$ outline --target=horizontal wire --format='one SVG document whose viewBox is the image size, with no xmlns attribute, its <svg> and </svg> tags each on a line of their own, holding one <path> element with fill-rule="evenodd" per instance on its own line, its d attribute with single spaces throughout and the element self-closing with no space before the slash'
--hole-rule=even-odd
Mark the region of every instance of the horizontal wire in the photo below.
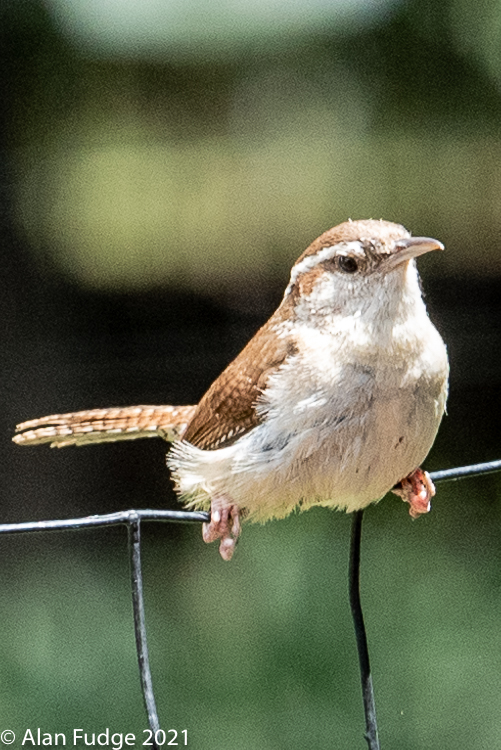
<svg viewBox="0 0 501 750">
<path fill-rule="evenodd" d="M 210 514 L 202 511 L 183 511 L 152 509 L 132 509 L 108 514 L 94 515 L 80 518 L 0 524 L 0 533 L 19 533 L 78 528 L 108 526 L 132 523 L 139 519 L 146 521 L 160 521 L 182 523 L 195 523 L 210 522 Z M 431 472 L 430 476 L 433 482 L 452 481 L 474 476 L 501 471 L 501 460 Z"/>
<path fill-rule="evenodd" d="M 433 482 L 452 481 L 468 477 L 501 471 L 501 460 L 496 460 L 494 461 L 449 469 L 430 472 L 430 476 Z"/>
<path fill-rule="evenodd" d="M 108 526 L 133 523 L 138 520 L 161 521 L 183 523 L 191 523 L 210 522 L 210 514 L 202 511 L 186 511 L 139 509 L 133 509 L 107 514 L 95 515 L 79 518 L 30 522 L 10 523 L 0 524 L 0 533 L 19 533 L 78 528 Z"/>
</svg>

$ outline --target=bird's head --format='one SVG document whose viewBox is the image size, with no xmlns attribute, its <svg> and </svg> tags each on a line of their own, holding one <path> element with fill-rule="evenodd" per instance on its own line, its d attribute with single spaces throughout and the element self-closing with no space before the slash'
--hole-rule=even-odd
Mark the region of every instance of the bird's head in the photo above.
<svg viewBox="0 0 501 750">
<path fill-rule="evenodd" d="M 401 225 L 381 220 L 362 220 L 345 222 L 325 232 L 310 245 L 293 266 L 285 298 L 292 298 L 296 307 L 299 305 L 316 315 L 340 312 L 347 315 L 367 313 L 376 314 L 379 308 L 399 303 L 406 295 L 420 296 L 415 258 L 432 250 L 443 250 L 443 245 L 439 241 L 428 237 L 414 237 Z"/>
</svg>

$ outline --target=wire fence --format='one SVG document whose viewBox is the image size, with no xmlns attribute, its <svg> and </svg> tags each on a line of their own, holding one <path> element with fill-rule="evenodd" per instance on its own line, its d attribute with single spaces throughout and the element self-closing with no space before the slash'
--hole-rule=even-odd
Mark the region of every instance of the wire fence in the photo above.
<svg viewBox="0 0 501 750">
<path fill-rule="evenodd" d="M 117 525 L 127 525 L 135 637 L 140 679 L 145 708 L 155 750 L 159 747 L 156 737 L 161 728 L 158 716 L 149 663 L 144 604 L 141 559 L 141 521 L 188 523 L 210 522 L 210 514 L 204 512 L 143 509 L 134 509 L 125 511 L 79 518 L 0 524 L 0 533 L 9 534 L 66 530 Z M 359 659 L 366 730 L 364 735 L 370 750 L 380 750 L 368 646 L 360 597 L 360 559 L 363 510 L 353 514 L 350 550 L 349 573 L 349 594 Z M 429 474 L 434 483 L 457 480 L 501 471 L 501 460 L 433 472 Z"/>
</svg>

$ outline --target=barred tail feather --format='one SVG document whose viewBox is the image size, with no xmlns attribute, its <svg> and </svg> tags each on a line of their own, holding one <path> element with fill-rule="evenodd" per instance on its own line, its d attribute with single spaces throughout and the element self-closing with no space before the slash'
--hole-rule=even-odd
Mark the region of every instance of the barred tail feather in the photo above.
<svg viewBox="0 0 501 750">
<path fill-rule="evenodd" d="M 160 437 L 167 441 L 171 442 L 179 439 L 195 411 L 196 406 L 152 406 L 145 405 L 133 407 L 97 409 L 48 416 L 24 422 L 16 426 L 16 434 L 12 440 L 19 445 L 34 445 L 50 443 L 50 447 L 64 447 L 70 445 L 78 445 L 136 439 L 150 437 Z"/>
</svg>

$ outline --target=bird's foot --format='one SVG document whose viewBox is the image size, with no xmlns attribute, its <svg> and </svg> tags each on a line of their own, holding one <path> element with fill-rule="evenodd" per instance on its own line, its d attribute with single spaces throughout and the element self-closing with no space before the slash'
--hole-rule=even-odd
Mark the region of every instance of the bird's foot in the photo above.
<svg viewBox="0 0 501 750">
<path fill-rule="evenodd" d="M 212 498 L 211 507 L 211 522 L 203 524 L 203 538 L 205 542 L 209 543 L 220 539 L 219 551 L 222 558 L 227 561 L 231 560 L 235 549 L 236 543 L 241 532 L 239 507 L 227 498 L 223 496 Z"/>
<path fill-rule="evenodd" d="M 431 507 L 431 499 L 435 494 L 435 488 L 428 472 L 424 471 L 420 468 L 417 469 L 398 483 L 391 491 L 410 504 L 409 513 L 412 518 L 416 519 L 421 515 L 430 511 Z"/>
</svg>

